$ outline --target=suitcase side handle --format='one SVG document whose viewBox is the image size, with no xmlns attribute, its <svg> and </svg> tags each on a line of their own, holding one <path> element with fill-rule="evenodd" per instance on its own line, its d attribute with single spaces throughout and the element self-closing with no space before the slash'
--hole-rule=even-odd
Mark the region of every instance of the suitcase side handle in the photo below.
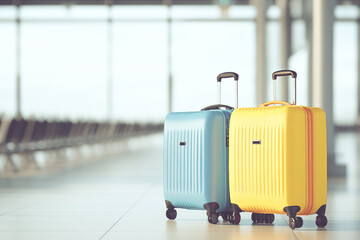
<svg viewBox="0 0 360 240">
<path fill-rule="evenodd" d="M 238 108 L 238 82 L 239 76 L 237 73 L 233 72 L 226 72 L 219 74 L 217 77 L 217 86 L 218 84 L 217 93 L 217 103 L 220 104 L 221 104 L 221 80 L 224 78 L 229 78 L 233 77 L 235 81 L 235 108 Z"/>
<path fill-rule="evenodd" d="M 271 102 L 264 103 L 259 105 L 259 107 L 264 107 L 275 104 L 280 104 L 288 106 L 293 105 L 289 103 L 284 101 L 269 101 Z"/>
<path fill-rule="evenodd" d="M 273 84 L 273 96 L 274 102 L 276 99 L 276 84 L 275 80 L 280 76 L 291 76 L 293 79 L 293 84 L 292 91 L 293 99 L 292 104 L 295 105 L 296 105 L 296 82 L 297 74 L 295 71 L 289 70 L 278 70 L 280 71 L 276 71 L 272 74 Z"/>
<path fill-rule="evenodd" d="M 227 105 L 219 104 L 214 104 L 216 105 L 211 105 L 201 109 L 201 111 L 211 110 L 220 109 L 222 107 L 224 107 L 228 110 L 235 109 L 232 107 Z"/>
</svg>

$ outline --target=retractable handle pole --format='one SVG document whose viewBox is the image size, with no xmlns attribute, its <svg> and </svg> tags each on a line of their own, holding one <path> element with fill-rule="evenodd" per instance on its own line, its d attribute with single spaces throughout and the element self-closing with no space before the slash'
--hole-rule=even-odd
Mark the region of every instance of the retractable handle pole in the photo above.
<svg viewBox="0 0 360 240">
<path fill-rule="evenodd" d="M 224 78 L 234 78 L 235 82 L 235 103 L 234 107 L 237 108 L 238 108 L 238 81 L 239 77 L 237 73 L 233 72 L 226 72 L 219 74 L 217 77 L 217 86 L 218 84 L 217 93 L 217 103 L 220 104 L 221 104 L 221 80 Z"/>
<path fill-rule="evenodd" d="M 296 105 L 296 82 L 297 74 L 295 71 L 289 70 L 280 70 L 278 71 L 277 71 L 272 74 L 273 84 L 273 100 L 276 101 L 276 84 L 275 80 L 280 76 L 291 76 L 293 79 L 293 84 L 292 91 L 293 99 L 292 104 L 295 105 Z"/>
</svg>

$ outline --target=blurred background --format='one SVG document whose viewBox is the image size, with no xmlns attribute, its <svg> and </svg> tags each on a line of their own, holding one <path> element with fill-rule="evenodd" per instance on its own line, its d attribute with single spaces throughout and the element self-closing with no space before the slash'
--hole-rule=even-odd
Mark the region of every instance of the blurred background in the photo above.
<svg viewBox="0 0 360 240">
<path fill-rule="evenodd" d="M 176 111 L 196 110 L 217 100 L 214 80 L 217 74 L 223 71 L 233 70 L 240 74 L 240 106 L 253 106 L 272 98 L 271 72 L 286 67 L 298 71 L 298 104 L 312 105 L 313 66 L 312 61 L 314 36 L 312 15 L 313 1 L 292 0 L 264 1 L 231 0 L 167 1 L 156 0 L 138 1 L 90 1 L 82 0 L 62 1 L 2 0 L 0 10 L 0 46 L 1 112 L 10 115 L 71 118 L 118 119 L 137 121 L 162 121 L 169 110 Z M 356 1 L 332 1 L 331 20 L 324 24 L 332 27 L 332 34 L 323 36 L 333 57 L 332 79 L 326 80 L 333 83 L 334 120 L 337 125 L 353 126 L 358 124 L 358 96 L 357 91 L 358 69 L 358 26 L 359 10 Z M 225 96 L 224 102 L 233 103 L 231 96 Z M 264 91 L 263 96 L 259 96 L 260 90 Z M 261 76 L 261 86 L 257 76 Z"/>
<path fill-rule="evenodd" d="M 0 0 L 0 175 L 3 189 L 11 188 L 7 180 L 26 175 L 42 175 L 46 169 L 61 169 L 74 162 L 83 166 L 91 165 L 89 160 L 106 160 L 132 149 L 134 161 L 142 157 L 136 155 L 137 149 L 156 146 L 159 151 L 155 157 L 158 168 L 156 178 L 161 178 L 162 127 L 166 114 L 175 111 L 197 111 L 206 106 L 216 103 L 216 77 L 220 72 L 233 71 L 239 73 L 239 107 L 253 107 L 273 99 L 272 72 L 281 69 L 292 69 L 298 73 L 297 86 L 297 104 L 322 107 L 327 114 L 328 170 L 329 177 L 341 179 L 343 186 L 356 191 L 360 173 L 359 160 L 360 72 L 360 1 L 355 0 L 117 0 Z M 292 80 L 285 78 L 276 81 L 278 100 L 292 101 Z M 230 80 L 222 84 L 222 103 L 234 106 L 233 84 Z"/>
<path fill-rule="evenodd" d="M 359 123 L 359 37 L 359 1 L 340 0 L 336 1 L 272 0 L 208 0 L 190 1 L 184 0 L 124 1 L 120 0 L 90 1 L 82 0 L 62 1 L 2 0 L 0 4 L 0 81 L 0 112 L 5 117 L 56 119 L 71 121 L 118 121 L 142 123 L 162 123 L 167 113 L 173 111 L 193 111 L 214 103 L 216 99 L 215 77 L 221 72 L 234 71 L 240 74 L 239 89 L 239 107 L 252 107 L 272 99 L 271 73 L 279 69 L 289 68 L 298 72 L 297 95 L 297 104 L 322 107 L 327 112 L 330 150 L 334 144 L 334 129 L 350 130 L 356 129 Z M 278 81 L 278 99 L 291 101 L 291 82 L 286 79 Z M 232 83 L 225 83 L 223 98 L 225 104 L 233 105 Z M 330 152 L 331 159 L 335 153 Z"/>
</svg>

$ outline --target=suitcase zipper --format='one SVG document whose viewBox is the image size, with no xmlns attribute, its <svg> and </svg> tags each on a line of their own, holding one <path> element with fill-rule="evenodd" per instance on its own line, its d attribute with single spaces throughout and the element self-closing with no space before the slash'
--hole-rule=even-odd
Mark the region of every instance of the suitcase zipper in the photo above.
<svg viewBox="0 0 360 240">
<path fill-rule="evenodd" d="M 301 213 L 305 215 L 309 214 L 313 207 L 314 199 L 314 159 L 313 138 L 314 140 L 313 131 L 313 118 L 311 110 L 309 108 L 301 106 L 305 112 L 306 114 L 307 129 L 306 135 L 307 133 L 307 145 L 307 157 L 306 155 L 307 161 L 307 180 L 306 178 L 307 184 L 307 201 L 305 205 L 305 210 Z"/>
</svg>

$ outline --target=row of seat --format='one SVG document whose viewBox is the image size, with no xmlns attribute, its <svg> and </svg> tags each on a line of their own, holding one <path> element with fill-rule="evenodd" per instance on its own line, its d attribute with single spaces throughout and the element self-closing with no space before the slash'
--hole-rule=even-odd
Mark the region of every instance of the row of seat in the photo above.
<svg viewBox="0 0 360 240">
<path fill-rule="evenodd" d="M 82 145 L 108 142 L 115 141 L 132 136 L 140 135 L 162 131 L 164 124 L 146 124 L 103 121 L 85 121 L 51 120 L 42 120 L 31 118 L 27 119 L 21 118 L 11 118 L 1 117 L 0 122 L 0 154 L 4 154 L 8 156 L 12 154 L 21 154 L 42 151 L 53 150 Z"/>
</svg>

